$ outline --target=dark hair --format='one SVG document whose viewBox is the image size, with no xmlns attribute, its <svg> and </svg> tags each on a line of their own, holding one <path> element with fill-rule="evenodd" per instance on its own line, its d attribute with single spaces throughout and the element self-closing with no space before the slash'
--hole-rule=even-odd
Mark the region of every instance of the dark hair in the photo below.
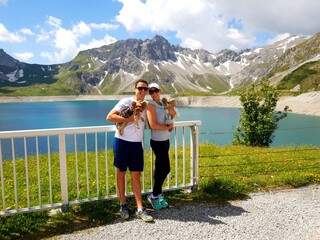
<svg viewBox="0 0 320 240">
<path fill-rule="evenodd" d="M 136 81 L 135 84 L 135 88 L 136 88 L 138 83 L 140 82 L 145 83 L 148 87 L 148 82 L 147 81 L 143 79 L 140 79 Z"/>
</svg>

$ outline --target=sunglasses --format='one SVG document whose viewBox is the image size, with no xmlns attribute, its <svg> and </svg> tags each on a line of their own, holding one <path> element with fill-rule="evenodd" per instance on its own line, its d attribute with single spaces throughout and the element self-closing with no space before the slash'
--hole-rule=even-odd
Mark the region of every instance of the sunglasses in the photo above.
<svg viewBox="0 0 320 240">
<path fill-rule="evenodd" d="M 149 90 L 149 94 L 158 93 L 159 91 L 159 89 L 152 89 L 154 90 Z"/>
<path fill-rule="evenodd" d="M 145 91 L 149 90 L 148 89 L 148 87 L 136 87 L 136 89 L 138 89 L 140 91 L 144 90 Z"/>
</svg>

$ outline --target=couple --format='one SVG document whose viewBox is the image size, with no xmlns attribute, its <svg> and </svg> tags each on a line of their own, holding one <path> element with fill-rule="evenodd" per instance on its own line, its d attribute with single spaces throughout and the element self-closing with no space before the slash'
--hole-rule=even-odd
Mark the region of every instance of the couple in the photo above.
<svg viewBox="0 0 320 240">
<path fill-rule="evenodd" d="M 149 215 L 143 206 L 141 192 L 141 187 L 140 176 L 144 166 L 144 160 L 142 143 L 146 120 L 148 121 L 151 129 L 151 138 L 150 143 L 153 151 L 156 157 L 155 164 L 153 193 L 148 196 L 148 200 L 154 209 L 158 210 L 169 206 L 162 193 L 162 185 L 166 177 L 170 170 L 169 155 L 169 136 L 174 124 L 166 120 L 172 119 L 176 114 L 175 110 L 171 109 L 167 112 L 162 103 L 160 97 L 160 88 L 158 84 L 152 82 L 148 87 L 148 82 L 140 78 L 135 84 L 135 96 L 123 99 L 117 103 L 113 109 L 107 114 L 107 120 L 117 124 L 125 123 L 127 125 L 120 134 L 119 130 L 115 131 L 114 145 L 114 164 L 117 169 L 117 178 L 118 196 L 120 203 L 120 214 L 123 219 L 129 219 L 129 210 L 126 203 L 125 188 L 125 174 L 128 167 L 130 171 L 132 180 L 132 187 L 137 207 L 136 216 L 147 222 L 153 221 L 153 217 Z M 132 108 L 133 102 L 143 102 L 148 91 L 152 99 L 144 110 L 138 115 L 134 113 L 128 117 L 122 117 L 121 112 L 125 109 Z"/>
</svg>

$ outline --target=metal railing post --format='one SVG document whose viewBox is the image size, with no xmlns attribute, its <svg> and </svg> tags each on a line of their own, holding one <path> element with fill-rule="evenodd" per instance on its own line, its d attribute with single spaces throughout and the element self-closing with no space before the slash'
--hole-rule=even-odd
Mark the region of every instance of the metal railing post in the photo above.
<svg viewBox="0 0 320 240">
<path fill-rule="evenodd" d="M 65 139 L 65 135 L 63 134 L 59 134 L 59 150 L 60 168 L 60 177 L 61 193 L 61 197 L 63 206 L 66 207 L 68 204 L 68 186 L 67 173 L 66 154 Z"/>
<path fill-rule="evenodd" d="M 191 137 L 190 141 L 191 145 L 191 177 L 192 191 L 197 190 L 198 184 L 198 162 L 199 144 L 199 133 L 198 126 L 194 125 L 195 126 L 191 126 Z"/>
</svg>

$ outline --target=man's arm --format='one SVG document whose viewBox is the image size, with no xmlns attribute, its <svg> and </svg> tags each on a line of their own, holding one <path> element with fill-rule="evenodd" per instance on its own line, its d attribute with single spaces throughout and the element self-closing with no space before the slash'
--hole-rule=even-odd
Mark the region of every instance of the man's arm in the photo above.
<svg viewBox="0 0 320 240">
<path fill-rule="evenodd" d="M 121 116 L 120 116 L 118 111 L 114 109 L 112 109 L 108 114 L 106 117 L 106 120 L 108 120 L 113 123 L 121 123 L 125 122 L 129 123 L 134 121 L 134 117 L 132 114 L 129 118 L 125 118 Z"/>
</svg>

